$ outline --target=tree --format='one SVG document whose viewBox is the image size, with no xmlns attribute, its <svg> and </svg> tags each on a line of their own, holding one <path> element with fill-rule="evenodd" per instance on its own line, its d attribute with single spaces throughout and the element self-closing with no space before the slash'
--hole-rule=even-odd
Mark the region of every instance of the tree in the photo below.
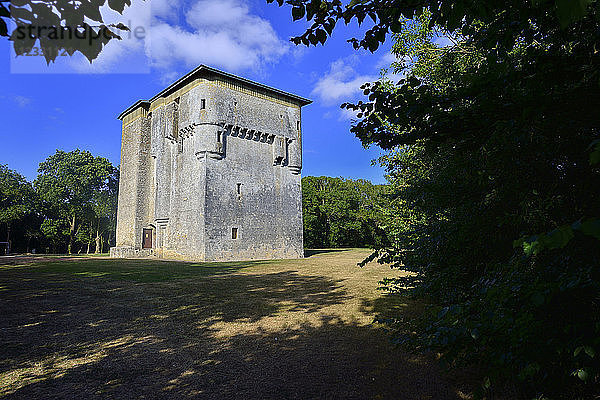
<svg viewBox="0 0 600 400">
<path fill-rule="evenodd" d="M 115 31 L 130 29 L 121 23 L 104 25 L 100 9 L 106 6 L 120 13 L 131 4 L 131 0 L 84 0 L 80 2 L 75 2 L 67 0 L 42 0 L 38 1 L 22 0 L 13 0 L 9 1 L 0 1 L 0 36 L 8 37 L 12 43 L 17 56 L 29 53 L 38 40 L 47 63 L 53 62 L 59 54 L 65 52 L 72 56 L 78 50 L 91 62 L 97 57 L 103 48 L 110 40 L 122 38 Z M 16 26 L 12 33 L 8 29 L 12 25 Z"/>
<path fill-rule="evenodd" d="M 373 185 L 370 181 L 327 177 L 303 177 L 302 181 L 303 201 L 304 236 L 305 246 L 313 248 L 361 247 L 374 246 L 381 238 L 376 221 L 383 197 L 384 188 L 379 185 Z"/>
<path fill-rule="evenodd" d="M 83 223 L 96 218 L 95 210 L 102 210 L 104 206 L 100 202 L 107 201 L 106 197 L 107 193 L 114 196 L 115 178 L 115 169 L 107 159 L 100 157 L 94 157 L 91 153 L 77 149 L 70 152 L 58 151 L 40 164 L 38 171 L 39 175 L 34 184 L 37 191 L 42 199 L 47 203 L 48 217 L 42 228 L 48 235 L 52 235 L 54 240 L 58 240 L 60 235 L 67 233 L 66 227 L 68 226 L 68 239 L 67 252 L 71 254 L 75 240 Z M 90 224 L 84 225 L 84 229 L 89 227 Z"/>
<path fill-rule="evenodd" d="M 469 0 L 408 1 L 404 0 L 351 0 L 344 3 L 340 0 L 267 0 L 267 4 L 275 2 L 280 6 L 290 4 L 293 21 L 305 19 L 310 25 L 303 34 L 289 39 L 295 44 L 311 45 L 324 44 L 340 20 L 347 24 L 354 20 L 360 25 L 371 19 L 372 25 L 361 39 L 353 38 L 348 40 L 356 49 L 363 48 L 374 52 L 390 35 L 403 32 L 407 22 L 418 18 L 425 12 L 430 14 L 431 27 L 440 27 L 450 32 L 459 31 L 484 47 L 493 47 L 498 44 L 497 51 L 502 52 L 521 39 L 538 39 L 531 36 L 532 32 L 538 28 L 542 31 L 554 30 L 561 27 L 566 27 L 586 15 L 592 6 L 594 14 L 599 5 L 591 0 L 572 2 L 564 0 L 540 0 L 533 3 L 515 1 L 501 2 L 488 0 L 475 3 Z M 478 35 L 480 27 L 485 25 L 488 29 L 484 34 L 493 36 L 500 41 L 495 43 L 487 42 L 489 37 Z"/>
<path fill-rule="evenodd" d="M 31 184 L 21 175 L 15 171 L 11 170 L 5 165 L 0 165 L 0 224 L 6 225 L 6 240 L 9 244 L 9 250 L 10 252 L 11 234 L 11 227 L 17 222 L 22 220 L 29 214 L 34 212 L 35 193 Z"/>
<path fill-rule="evenodd" d="M 386 221 L 389 245 L 380 247 L 372 257 L 415 272 L 414 277 L 390 282 L 398 294 L 407 292 L 429 305 L 428 310 L 401 339 L 419 349 L 434 349 L 452 364 L 469 363 L 482 367 L 485 388 L 504 380 L 518 381 L 525 397 L 548 395 L 558 398 L 590 398 L 599 392 L 600 245 L 599 203 L 598 142 L 600 92 L 599 78 L 600 4 L 591 1 L 481 2 L 439 0 L 434 2 L 354 0 L 345 6 L 339 1 L 292 1 L 294 19 L 306 18 L 314 24 L 293 42 L 308 44 L 325 43 L 338 20 L 374 21 L 364 38 L 349 40 L 357 47 L 374 50 L 393 33 L 395 55 L 401 60 L 391 67 L 407 76 L 396 83 L 384 80 L 363 86 L 367 100 L 342 106 L 358 112 L 359 121 L 350 129 L 366 145 L 377 145 L 391 152 L 380 160 L 386 168 L 394 202 L 389 206 Z M 438 36 L 446 38 L 447 46 L 436 45 Z"/>
<path fill-rule="evenodd" d="M 110 242 L 116 235 L 116 219 L 118 192 L 119 172 L 119 168 L 114 168 L 107 178 L 106 185 L 102 187 L 100 191 L 96 192 L 93 209 L 96 221 L 95 230 L 95 254 L 104 252 L 105 235 L 106 237 L 106 242 Z"/>
</svg>

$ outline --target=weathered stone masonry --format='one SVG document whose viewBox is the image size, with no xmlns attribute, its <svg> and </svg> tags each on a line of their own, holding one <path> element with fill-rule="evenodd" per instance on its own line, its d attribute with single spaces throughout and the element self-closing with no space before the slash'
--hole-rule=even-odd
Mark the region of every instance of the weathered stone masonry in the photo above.
<svg viewBox="0 0 600 400">
<path fill-rule="evenodd" d="M 302 166 L 301 107 L 310 104 L 309 100 L 204 66 L 200 66 L 165 89 L 149 101 L 138 101 L 119 116 L 123 123 L 120 180 L 117 219 L 117 246 L 111 249 L 111 257 L 128 257 L 153 256 L 178 259 L 212 261 L 284 258 L 301 258 L 303 254 L 301 189 L 300 173 Z"/>
</svg>

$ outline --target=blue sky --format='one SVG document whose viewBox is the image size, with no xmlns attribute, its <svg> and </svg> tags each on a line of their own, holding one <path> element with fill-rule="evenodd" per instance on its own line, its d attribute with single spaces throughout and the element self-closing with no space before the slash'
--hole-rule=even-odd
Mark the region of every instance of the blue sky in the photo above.
<svg viewBox="0 0 600 400">
<path fill-rule="evenodd" d="M 378 148 L 365 149 L 350 131 L 351 116 L 338 108 L 341 103 L 361 98 L 360 84 L 378 78 L 380 68 L 390 64 L 389 44 L 375 53 L 354 50 L 346 40 L 363 32 L 365 27 L 339 25 L 333 36 L 324 47 L 297 47 L 289 42 L 289 37 L 303 32 L 306 22 L 292 22 L 289 7 L 280 8 L 263 0 L 155 0 L 149 1 L 133 0 L 132 6 L 121 16 L 104 11 L 105 21 L 120 21 L 144 28 L 145 40 L 129 39 L 111 42 L 91 66 L 82 56 L 60 57 L 57 63 L 47 68 L 43 57 L 15 57 L 9 42 L 0 39 L 0 71 L 4 90 L 0 95 L 2 123 L 0 132 L 0 161 L 31 179 L 35 178 L 38 164 L 57 149 L 70 150 L 78 148 L 106 157 L 117 166 L 119 162 L 121 128 L 116 116 L 124 109 L 140 98 L 150 98 L 173 80 L 202 63 L 314 100 L 303 112 L 304 164 L 302 175 L 323 175 L 370 179 L 376 183 L 384 183 L 383 170 L 370 164 L 379 155 Z"/>
</svg>

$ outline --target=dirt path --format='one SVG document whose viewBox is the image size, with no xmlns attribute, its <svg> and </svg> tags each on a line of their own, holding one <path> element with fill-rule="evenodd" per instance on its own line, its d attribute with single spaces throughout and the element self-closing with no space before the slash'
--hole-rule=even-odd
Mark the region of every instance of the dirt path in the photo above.
<svg viewBox="0 0 600 400">
<path fill-rule="evenodd" d="M 410 356 L 393 347 L 382 328 L 373 325 L 372 303 L 381 293 L 376 290 L 379 279 L 399 273 L 375 264 L 359 269 L 355 264 L 369 253 L 363 250 L 316 252 L 304 260 L 214 264 L 197 264 L 150 261 L 128 261 L 92 258 L 60 259 L 31 259 L 12 262 L 0 259 L 0 395 L 9 398 L 62 398 L 75 399 L 112 398 L 153 399 L 157 398 L 262 399 L 459 399 L 458 392 L 445 382 L 436 366 L 424 358 Z"/>
</svg>

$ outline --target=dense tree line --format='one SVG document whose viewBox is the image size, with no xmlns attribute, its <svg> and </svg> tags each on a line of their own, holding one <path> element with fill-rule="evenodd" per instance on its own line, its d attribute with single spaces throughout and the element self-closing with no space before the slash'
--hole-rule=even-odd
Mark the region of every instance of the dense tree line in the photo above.
<svg viewBox="0 0 600 400">
<path fill-rule="evenodd" d="M 77 150 L 66 152 L 59 150 L 39 165 L 38 176 L 33 182 L 28 182 L 23 176 L 0 164 L 0 242 L 10 242 L 11 252 L 66 253 L 99 253 L 108 251 L 109 245 L 114 245 L 118 183 L 118 170 L 106 158 L 96 157 L 86 151 Z"/>
<path fill-rule="evenodd" d="M 399 340 L 417 350 L 433 350 L 451 365 L 472 365 L 482 374 L 481 395 L 510 381 L 524 398 L 596 398 L 600 393 L 600 173 L 600 83 L 600 3 L 595 1 L 485 1 L 455 0 L 417 1 L 395 0 L 330 1 L 290 0 L 294 19 L 305 19 L 312 23 L 304 34 L 292 39 L 295 43 L 324 44 L 338 22 L 373 21 L 363 38 L 349 40 L 357 47 L 373 51 L 392 36 L 397 61 L 390 69 L 406 77 L 397 82 L 384 79 L 364 86 L 365 100 L 342 106 L 358 112 L 358 120 L 350 130 L 366 145 L 377 145 L 390 152 L 379 161 L 387 170 L 392 201 L 384 213 L 388 244 L 378 247 L 372 258 L 415 272 L 413 277 L 389 282 L 390 290 L 398 296 L 408 295 L 427 306 L 420 319 L 402 320 Z"/>
<path fill-rule="evenodd" d="M 302 177 L 302 185 L 304 232 L 304 246 L 310 248 L 367 247 L 381 245 L 385 235 L 380 228 L 379 218 L 382 207 L 386 204 L 385 185 L 375 185 L 365 180 L 355 180 L 322 176 L 318 177 Z"/>
</svg>

